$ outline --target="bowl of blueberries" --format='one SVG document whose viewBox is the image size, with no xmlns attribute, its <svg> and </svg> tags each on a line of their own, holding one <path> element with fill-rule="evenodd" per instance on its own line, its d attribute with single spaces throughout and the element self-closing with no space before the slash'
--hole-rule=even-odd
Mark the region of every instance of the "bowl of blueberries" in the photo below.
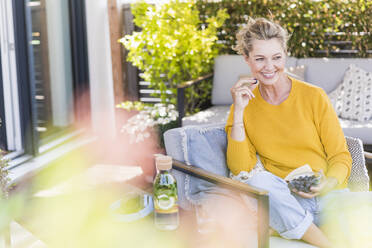
<svg viewBox="0 0 372 248">
<path fill-rule="evenodd" d="M 301 191 L 307 193 L 311 192 L 310 188 L 319 184 L 321 176 L 319 174 L 318 176 L 314 174 L 315 175 L 306 175 L 300 176 L 291 180 L 286 183 L 288 183 L 288 187 L 292 190 L 294 189 L 298 191 Z"/>
<path fill-rule="evenodd" d="M 306 164 L 306 165 L 300 167 L 291 172 L 285 179 L 287 183 L 290 190 L 295 190 L 307 193 L 311 192 L 310 188 L 313 186 L 317 186 L 321 181 L 322 177 L 322 174 L 318 172 L 313 172 L 310 166 Z"/>
</svg>

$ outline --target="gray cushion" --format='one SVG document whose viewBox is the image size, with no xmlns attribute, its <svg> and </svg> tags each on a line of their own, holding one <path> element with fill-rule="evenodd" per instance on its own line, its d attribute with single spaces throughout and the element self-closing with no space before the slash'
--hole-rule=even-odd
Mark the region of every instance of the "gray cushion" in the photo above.
<svg viewBox="0 0 372 248">
<path fill-rule="evenodd" d="M 226 123 L 226 122 L 228 118 L 230 107 L 230 105 L 216 105 L 190 116 L 184 117 L 182 121 L 182 125 L 185 126 L 192 125 L 211 124 L 216 123 L 214 124 L 221 123 Z"/>
<path fill-rule="evenodd" d="M 372 59 L 344 58 L 307 58 L 303 59 L 297 59 L 297 65 L 306 65 L 305 77 L 305 81 L 323 88 L 327 93 L 328 93 L 335 89 L 342 81 L 346 70 L 350 64 L 354 64 L 369 72 L 372 72 Z"/>
<path fill-rule="evenodd" d="M 222 55 L 215 58 L 214 71 L 213 85 L 212 96 L 212 105 L 227 105 L 232 103 L 232 98 L 230 94 L 230 88 L 238 81 L 239 75 L 245 74 L 246 75 L 250 74 L 250 69 L 244 59 L 242 55 Z M 290 57 L 287 60 L 286 67 L 291 67 L 289 66 L 296 67 L 296 58 Z"/>
<path fill-rule="evenodd" d="M 229 172 L 226 163 L 226 151 L 227 143 L 226 134 L 224 130 L 224 124 L 213 125 L 191 126 L 169 130 L 164 135 L 165 145 L 167 154 L 178 160 L 225 177 L 228 177 Z M 182 208 L 186 209 L 190 209 L 191 207 L 190 203 L 195 204 L 200 204 L 207 192 L 218 192 L 222 194 L 229 194 L 227 190 L 216 186 L 215 184 L 193 177 L 189 175 L 185 175 L 174 170 L 173 173 L 175 176 L 178 183 L 179 193 L 179 203 Z"/>
<path fill-rule="evenodd" d="M 364 144 L 372 144 L 372 121 L 362 122 L 355 121 L 351 120 L 347 120 L 340 118 L 339 119 L 340 123 L 346 137 L 347 136 L 353 137 L 361 139 Z"/>
</svg>

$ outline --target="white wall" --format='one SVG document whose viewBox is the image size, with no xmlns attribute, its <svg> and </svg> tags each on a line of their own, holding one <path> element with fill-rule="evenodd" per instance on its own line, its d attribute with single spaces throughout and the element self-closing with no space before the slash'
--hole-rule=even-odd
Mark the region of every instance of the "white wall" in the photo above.
<svg viewBox="0 0 372 248">
<path fill-rule="evenodd" d="M 86 6 L 87 39 L 88 43 L 89 74 L 90 78 L 91 114 L 92 112 L 92 125 L 94 130 L 98 134 L 105 137 L 115 137 L 115 119 L 114 110 L 115 112 L 113 85 L 111 54 L 110 41 L 109 24 L 107 4 L 107 0 L 85 0 Z"/>
<path fill-rule="evenodd" d="M 115 136 L 115 108 L 113 87 L 112 68 L 110 41 L 109 24 L 107 4 L 107 0 L 85 0 L 86 6 L 87 37 L 88 43 L 88 51 L 90 78 L 90 86 L 91 102 L 93 129 L 98 133 L 104 136 L 113 137 Z M 122 4 L 135 2 L 137 0 L 117 0 L 118 9 Z M 153 3 L 159 3 L 168 1 L 170 0 L 146 0 L 146 2 Z"/>
</svg>

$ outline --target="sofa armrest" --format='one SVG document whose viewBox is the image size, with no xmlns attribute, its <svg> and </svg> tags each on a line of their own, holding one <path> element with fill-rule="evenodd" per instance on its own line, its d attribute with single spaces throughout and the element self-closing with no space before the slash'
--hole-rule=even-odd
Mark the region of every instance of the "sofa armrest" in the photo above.
<svg viewBox="0 0 372 248">
<path fill-rule="evenodd" d="M 219 185 L 220 186 L 235 190 L 241 191 L 243 193 L 248 194 L 253 197 L 257 198 L 258 195 L 266 195 L 269 193 L 266 191 L 249 185 L 217 174 L 192 166 L 187 165 L 184 163 L 173 159 L 173 168 L 188 174 L 199 178 Z"/>
<path fill-rule="evenodd" d="M 370 152 L 364 152 L 364 154 L 365 158 L 370 159 L 372 159 L 372 153 Z"/>
<path fill-rule="evenodd" d="M 184 82 L 177 86 L 177 108 L 179 116 L 178 119 L 179 125 L 181 128 L 182 124 L 182 118 L 184 117 L 185 113 L 185 88 L 194 85 L 212 77 L 213 75 L 213 73 L 211 73 L 204 76 L 199 77 L 196 79 Z"/>
<path fill-rule="evenodd" d="M 264 190 L 245 184 L 235 180 L 212 173 L 196 167 L 187 165 L 184 163 L 173 159 L 173 169 L 178 170 L 185 173 L 199 178 L 216 184 L 229 189 L 236 190 L 249 195 L 257 199 L 258 205 L 258 236 L 258 248 L 269 248 L 269 203 L 268 192 Z"/>
</svg>

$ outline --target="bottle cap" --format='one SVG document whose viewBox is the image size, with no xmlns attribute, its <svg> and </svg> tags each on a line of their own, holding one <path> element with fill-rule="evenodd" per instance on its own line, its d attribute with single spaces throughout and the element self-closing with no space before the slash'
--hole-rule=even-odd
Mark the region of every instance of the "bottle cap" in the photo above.
<svg viewBox="0 0 372 248">
<path fill-rule="evenodd" d="M 156 162 L 156 166 L 158 170 L 170 170 L 172 167 L 172 157 L 163 155 L 164 156 L 156 156 L 155 158 Z"/>
</svg>

